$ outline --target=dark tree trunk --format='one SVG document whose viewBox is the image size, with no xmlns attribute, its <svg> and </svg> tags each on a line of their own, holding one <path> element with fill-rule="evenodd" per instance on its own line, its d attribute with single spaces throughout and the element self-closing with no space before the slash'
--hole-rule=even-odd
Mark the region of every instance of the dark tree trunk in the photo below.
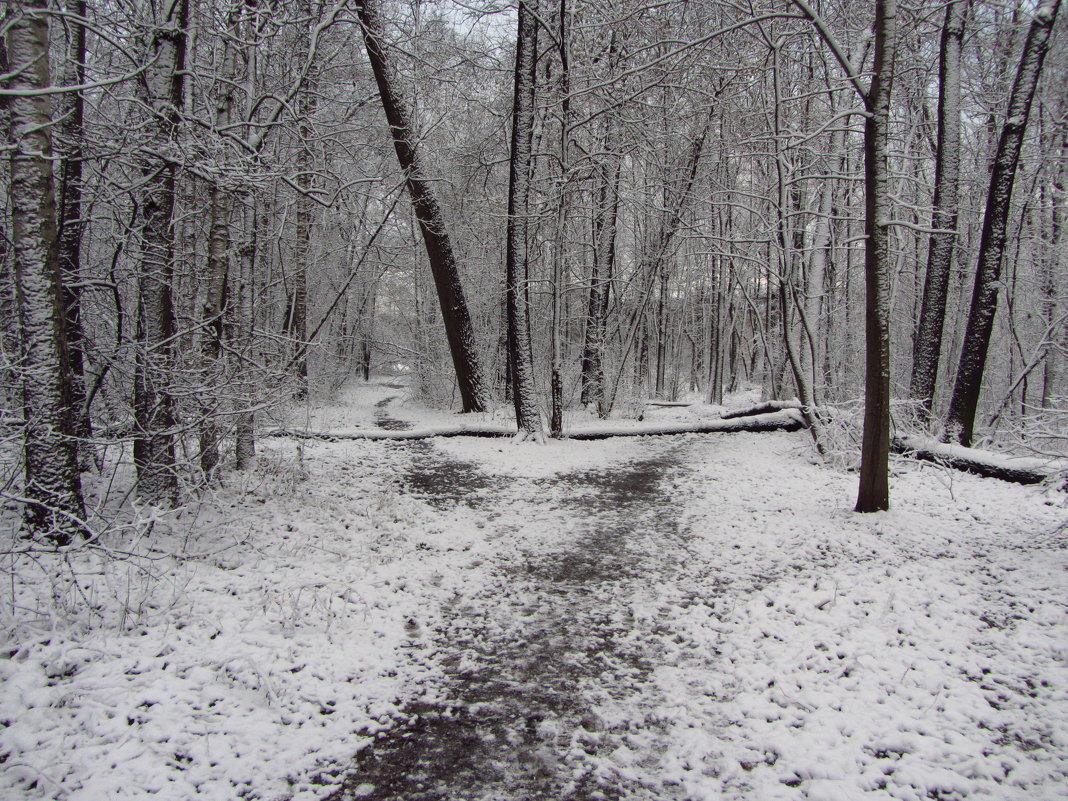
<svg viewBox="0 0 1068 801">
<path fill-rule="evenodd" d="M 134 443 L 134 460 L 137 471 L 137 492 L 144 501 L 172 507 L 178 500 L 178 483 L 175 467 L 175 405 L 170 386 L 174 369 L 175 329 L 172 287 L 174 276 L 175 240 L 174 219 L 176 164 L 158 153 L 170 150 L 176 137 L 184 94 L 185 53 L 188 10 L 187 0 L 180 0 L 170 7 L 167 18 L 153 20 L 146 55 L 150 65 L 142 77 L 142 95 L 153 116 L 148 126 L 152 146 L 145 154 L 142 167 L 144 177 L 140 200 L 141 265 L 138 278 L 137 347 L 134 381 L 134 415 L 137 428 Z"/>
<path fill-rule="evenodd" d="M 997 303 L 999 277 L 1007 238 L 1008 218 L 1014 180 L 1028 118 L 1061 0 L 1042 0 L 1036 11 L 1026 37 L 1009 100 L 1006 116 L 993 161 L 979 248 L 978 262 L 970 309 L 946 426 L 946 436 L 964 445 L 971 445 L 975 419 Z"/>
<path fill-rule="evenodd" d="M 519 0 L 518 19 L 509 182 L 506 253 L 506 273 L 508 360 L 512 383 L 512 394 L 518 429 L 528 435 L 541 437 L 542 428 L 533 381 L 531 343 L 529 333 L 529 311 L 524 280 L 528 261 L 528 201 L 530 184 L 537 52 L 537 0 L 526 2 Z"/>
<path fill-rule="evenodd" d="M 240 391 L 239 402 L 241 406 L 235 418 L 235 467 L 239 470 L 249 469 L 255 454 L 254 415 L 255 388 L 252 381 L 250 365 L 253 357 L 253 299 L 255 294 L 256 234 L 257 217 L 254 199 L 250 195 L 243 198 L 242 209 L 243 221 L 242 239 L 238 257 L 238 277 L 236 289 L 236 346 L 241 358 L 241 366 L 239 372 Z"/>
<path fill-rule="evenodd" d="M 76 440 L 71 436 L 73 423 L 65 379 L 64 334 L 61 293 L 61 276 L 56 245 L 56 215 L 50 134 L 53 125 L 50 96 L 13 96 L 8 103 L 12 249 L 22 357 L 21 376 L 24 406 L 25 522 L 29 535 L 47 537 L 60 546 L 88 533 L 83 523 L 85 514 L 78 469 Z M 7 22 L 7 52 L 11 69 L 6 89 L 29 92 L 49 86 L 48 21 L 45 0 L 26 0 Z"/>
<path fill-rule="evenodd" d="M 367 56 L 376 79 L 383 108 L 389 125 L 400 167 L 405 173 L 406 183 L 421 232 L 435 283 L 463 406 L 465 412 L 486 411 L 488 401 L 476 340 L 455 257 L 438 200 L 423 170 L 417 147 L 418 137 L 410 114 L 395 82 L 382 42 L 377 0 L 363 0 L 357 5 Z"/>
<path fill-rule="evenodd" d="M 602 417 L 606 417 L 605 398 L 604 354 L 610 286 L 613 277 L 619 200 L 620 159 L 608 146 L 609 155 L 596 171 L 598 185 L 593 230 L 593 259 L 587 308 L 582 365 L 581 403 L 594 405 Z"/>
<path fill-rule="evenodd" d="M 864 143 L 865 183 L 865 328 L 866 332 L 865 405 L 859 487 L 856 512 L 884 511 L 889 508 L 888 466 L 890 439 L 890 305 L 889 288 L 890 251 L 889 230 L 891 213 L 890 204 L 888 155 L 889 115 L 897 36 L 896 0 L 880 0 L 876 3 L 874 68 L 870 88 L 867 93 Z"/>
<path fill-rule="evenodd" d="M 296 111 L 298 135 L 295 183 L 298 189 L 295 202 L 295 238 L 293 250 L 293 271 L 291 277 L 292 284 L 286 334 L 290 337 L 294 355 L 291 361 L 291 369 L 296 380 L 294 395 L 297 399 L 306 399 L 308 390 L 307 341 L 307 273 L 311 256 L 312 218 L 312 201 L 309 194 L 312 188 L 311 118 L 316 110 L 315 82 L 309 74 L 308 84 L 297 93 Z M 312 57 L 310 29 L 314 22 L 311 0 L 300 0 L 302 23 L 308 26 L 301 33 L 303 48 Z"/>
<path fill-rule="evenodd" d="M 943 231 L 931 235 L 920 316 L 915 335 L 910 390 L 911 397 L 919 406 L 925 422 L 929 422 L 936 385 L 945 316 L 948 285 L 956 237 L 961 157 L 960 153 L 961 53 L 967 5 L 966 0 L 956 0 L 947 6 L 940 47 L 938 116 L 932 227 Z"/>
<path fill-rule="evenodd" d="M 61 292 L 64 314 L 65 337 L 70 367 L 68 385 L 68 394 L 71 402 L 74 433 L 86 441 L 92 436 L 91 418 L 86 401 L 84 338 L 81 319 L 81 301 L 79 285 L 81 278 L 81 253 L 84 224 L 82 218 L 84 97 L 78 90 L 64 96 L 67 105 L 59 130 L 62 149 L 59 222 L 59 265 L 62 272 Z M 66 56 L 67 70 L 64 81 L 71 86 L 85 84 L 86 37 L 85 26 L 75 19 L 68 23 L 69 37 Z M 70 12 L 81 19 L 86 15 L 86 0 L 74 0 L 69 7 Z"/>
</svg>

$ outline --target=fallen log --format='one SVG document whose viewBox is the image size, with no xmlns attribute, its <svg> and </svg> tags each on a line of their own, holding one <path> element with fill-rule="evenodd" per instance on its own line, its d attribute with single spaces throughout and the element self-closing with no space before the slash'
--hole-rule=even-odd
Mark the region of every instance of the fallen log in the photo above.
<svg viewBox="0 0 1068 801">
<path fill-rule="evenodd" d="M 786 409 L 775 413 L 725 421 L 720 419 L 675 423 L 648 423 L 633 427 L 578 429 L 567 432 L 567 438 L 578 440 L 601 440 L 616 437 L 639 436 L 659 436 L 691 433 L 793 431 L 804 428 L 805 422 L 797 410 Z M 463 424 L 454 426 L 433 426 L 399 431 L 378 429 L 367 429 L 344 432 L 323 432 L 281 428 L 264 432 L 261 436 L 265 438 L 281 437 L 311 440 L 336 441 L 368 440 L 383 441 L 407 441 L 446 437 L 488 437 L 507 438 L 516 436 L 516 429 L 509 427 L 478 424 Z"/>
<path fill-rule="evenodd" d="M 517 430 L 502 426 L 460 424 L 456 426 L 436 426 L 403 430 L 366 429 L 343 432 L 326 432 L 283 428 L 266 431 L 261 436 L 265 438 L 290 438 L 329 441 L 347 441 L 360 440 L 393 441 L 418 440 L 442 437 L 495 437 L 504 438 L 516 436 Z"/>
<path fill-rule="evenodd" d="M 760 415 L 790 409 L 799 409 L 800 405 L 796 400 L 786 401 L 773 401 L 768 401 L 749 407 L 727 411 L 722 414 L 720 419 L 732 419 Z"/>
<path fill-rule="evenodd" d="M 1032 457 L 1019 457 L 939 442 L 918 437 L 900 436 L 892 439 L 892 449 L 895 453 L 946 466 L 977 475 L 1025 485 L 1042 483 L 1053 476 L 1068 470 L 1068 460 L 1048 460 Z"/>
<path fill-rule="evenodd" d="M 624 436 L 657 436 L 694 433 L 706 433 L 796 431 L 805 427 L 805 422 L 799 411 L 792 409 L 785 409 L 777 412 L 727 420 L 719 419 L 673 423 L 644 424 L 640 427 L 611 429 L 576 430 L 568 433 L 569 438 L 579 440 L 598 440 Z"/>
</svg>

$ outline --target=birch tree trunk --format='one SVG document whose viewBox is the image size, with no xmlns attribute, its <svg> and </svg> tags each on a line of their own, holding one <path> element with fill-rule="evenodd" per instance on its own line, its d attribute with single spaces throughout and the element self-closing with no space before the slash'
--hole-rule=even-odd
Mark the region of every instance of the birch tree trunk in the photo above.
<svg viewBox="0 0 1068 801">
<path fill-rule="evenodd" d="M 200 465 L 206 481 L 211 481 L 220 462 L 219 441 L 221 436 L 217 416 L 220 410 L 220 401 L 214 389 L 223 383 L 221 359 L 225 328 L 224 323 L 228 294 L 231 233 L 232 198 L 228 189 L 221 185 L 221 178 L 216 178 L 209 188 L 209 215 L 207 279 L 201 312 L 202 359 L 204 363 L 200 428 Z M 232 44 L 224 40 L 222 61 L 216 99 L 215 128 L 226 131 L 230 123 L 235 97 L 234 87 L 237 79 L 236 60 Z M 237 41 L 240 35 L 239 16 L 231 10 L 229 28 Z M 225 167 L 227 160 L 224 150 L 221 167 Z"/>
<path fill-rule="evenodd" d="M 488 402 L 487 393 L 475 335 L 461 281 L 458 266 L 439 203 L 422 165 L 417 146 L 419 139 L 410 113 L 400 92 L 382 42 L 381 24 L 378 13 L 378 0 L 360 0 L 357 5 L 366 52 L 374 74 L 400 166 L 405 175 L 407 186 L 422 236 L 433 276 L 462 401 L 463 412 L 486 411 Z"/>
<path fill-rule="evenodd" d="M 1042 0 L 1036 10 L 1025 41 L 1009 98 L 1007 113 L 994 156 L 979 248 L 977 269 L 966 330 L 946 424 L 946 437 L 966 446 L 972 443 L 975 419 L 998 298 L 998 285 L 1008 232 L 1008 218 L 1014 181 L 1030 110 L 1061 0 Z"/>
<path fill-rule="evenodd" d="M 25 524 L 31 536 L 48 538 L 60 546 L 88 533 L 83 522 L 85 517 L 70 404 L 65 385 L 64 333 L 59 266 L 56 245 L 56 218 L 50 133 L 53 125 L 50 96 L 14 95 L 9 102 L 8 141 L 9 145 L 12 242 L 16 301 L 18 310 L 22 361 L 21 378 L 24 408 Z M 7 47 L 11 78 L 6 82 L 9 90 L 30 92 L 49 86 L 48 21 L 46 0 L 26 0 L 7 23 Z"/>
</svg>

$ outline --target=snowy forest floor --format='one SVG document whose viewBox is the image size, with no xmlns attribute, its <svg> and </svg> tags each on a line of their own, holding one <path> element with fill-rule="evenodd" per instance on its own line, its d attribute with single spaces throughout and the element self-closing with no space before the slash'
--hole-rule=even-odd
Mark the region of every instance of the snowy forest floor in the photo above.
<svg viewBox="0 0 1068 801">
<path fill-rule="evenodd" d="M 851 512 L 856 476 L 815 462 L 806 432 L 717 434 L 538 443 L 466 438 L 404 442 L 268 440 L 251 474 L 232 474 L 205 503 L 166 515 L 148 513 L 98 546 L 59 555 L 26 552 L 12 532 L 0 602 L 0 799 L 113 799 L 573 799 L 1058 799 L 1068 796 L 1068 518 L 1064 494 L 985 479 L 906 460 L 895 462 L 892 512 L 862 516 Z M 401 385 L 353 384 L 329 402 L 296 410 L 287 424 L 318 431 L 431 424 L 447 418 L 408 404 Z M 656 410 L 658 419 L 716 413 L 709 406 Z M 106 497 L 121 475 L 89 484 L 92 498 Z"/>
</svg>

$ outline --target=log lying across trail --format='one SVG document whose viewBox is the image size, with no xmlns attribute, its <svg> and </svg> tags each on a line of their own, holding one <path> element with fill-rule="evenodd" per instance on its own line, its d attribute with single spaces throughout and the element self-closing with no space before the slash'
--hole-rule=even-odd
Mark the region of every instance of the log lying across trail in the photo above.
<svg viewBox="0 0 1068 801">
<path fill-rule="evenodd" d="M 719 418 L 702 421 L 671 423 L 648 423 L 636 428 L 604 428 L 585 430 L 578 429 L 568 433 L 569 439 L 584 440 L 599 440 L 622 436 L 653 436 L 693 433 L 738 432 L 796 431 L 804 428 L 806 424 L 800 412 L 794 409 L 785 409 L 777 412 L 730 419 Z"/>
<path fill-rule="evenodd" d="M 776 401 L 772 400 L 763 402 L 753 406 L 726 411 L 721 415 L 721 419 L 732 419 L 766 414 L 779 411 L 791 409 L 800 409 L 800 405 L 798 401 L 794 400 L 786 401 Z"/>
<path fill-rule="evenodd" d="M 748 408 L 729 411 L 716 419 L 678 422 L 644 422 L 635 426 L 601 426 L 566 431 L 567 438 L 588 441 L 624 437 L 741 432 L 797 431 L 807 426 L 796 401 L 769 401 Z M 900 455 L 942 465 L 966 472 L 1020 484 L 1038 484 L 1068 470 L 1068 460 L 1048 460 L 1032 457 L 1020 457 L 946 444 L 928 438 L 897 436 L 892 439 L 892 450 Z M 405 441 L 455 437 L 512 438 L 518 435 L 515 427 L 479 423 L 439 425 L 402 430 L 364 429 L 341 432 L 324 432 L 281 428 L 264 432 L 261 436 L 330 441 L 368 440 L 387 441 Z"/>
<path fill-rule="evenodd" d="M 681 434 L 750 431 L 795 431 L 805 427 L 804 420 L 796 410 L 786 409 L 778 412 L 742 418 L 673 423 L 646 423 L 633 427 L 602 427 L 587 429 L 575 429 L 567 432 L 567 438 L 579 440 L 598 440 L 627 436 L 655 436 Z M 368 440 L 390 441 L 395 440 L 417 440 L 441 437 L 491 437 L 508 438 L 517 436 L 516 428 L 487 424 L 461 424 L 453 426 L 443 425 L 401 430 L 365 429 L 342 432 L 322 432 L 294 429 L 275 429 L 263 433 L 262 437 L 282 437 L 331 441 Z"/>
</svg>

